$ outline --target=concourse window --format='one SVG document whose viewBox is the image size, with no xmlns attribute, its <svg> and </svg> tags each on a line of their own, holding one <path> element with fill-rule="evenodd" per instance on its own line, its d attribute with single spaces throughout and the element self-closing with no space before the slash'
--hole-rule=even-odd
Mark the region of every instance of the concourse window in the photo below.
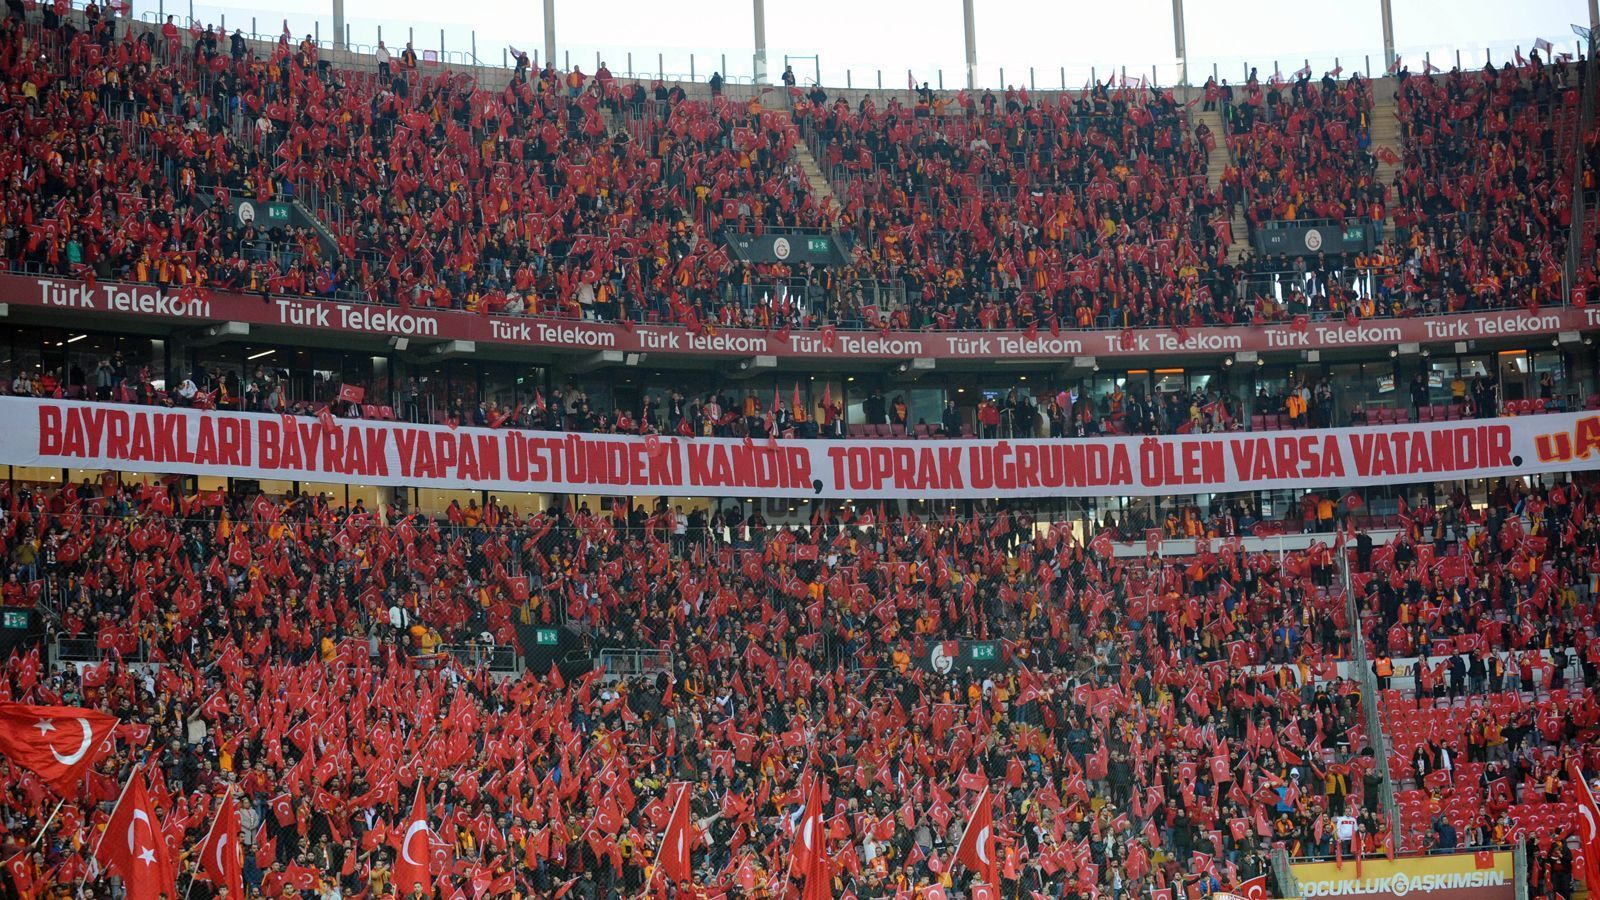
<svg viewBox="0 0 1600 900">
<path fill-rule="evenodd" d="M 1532 362 L 1529 354 L 1526 350 L 1501 351 L 1498 355 L 1498 370 L 1503 401 L 1513 401 L 1529 399 L 1537 395 L 1532 389 Z"/>
</svg>

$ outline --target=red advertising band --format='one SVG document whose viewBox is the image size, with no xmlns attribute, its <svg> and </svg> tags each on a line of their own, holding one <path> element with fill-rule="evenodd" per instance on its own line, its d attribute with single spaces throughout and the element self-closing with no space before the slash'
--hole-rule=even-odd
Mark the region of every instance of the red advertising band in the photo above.
<svg viewBox="0 0 1600 900">
<path fill-rule="evenodd" d="M 1547 337 L 1600 327 L 1600 309 L 1565 307 L 1534 312 L 1522 309 L 1365 321 L 1284 322 L 1260 326 L 1200 327 L 1185 329 L 1089 329 L 983 332 L 800 330 L 789 332 L 714 327 L 696 331 L 673 325 L 624 325 L 484 314 L 455 310 L 392 307 L 305 298 L 72 280 L 0 274 L 0 301 L 19 306 L 131 316 L 187 324 L 234 321 L 257 325 L 314 328 L 369 335 L 546 349 L 595 350 L 734 357 L 761 355 L 807 359 L 868 360 L 922 358 L 970 360 L 1138 356 L 1189 356 L 1310 349 L 1393 348 L 1400 344 L 1520 337 Z"/>
<path fill-rule="evenodd" d="M 1300 490 L 1461 480 L 1600 468 L 1600 413 L 1564 413 L 1475 421 L 1259 433 L 1021 440 L 755 440 L 597 435 L 433 426 L 319 417 L 295 417 L 8 397 L 0 399 L 0 463 L 377 485 L 614 495 L 935 499 L 1054 496 L 1141 496 L 1276 489 Z"/>
</svg>

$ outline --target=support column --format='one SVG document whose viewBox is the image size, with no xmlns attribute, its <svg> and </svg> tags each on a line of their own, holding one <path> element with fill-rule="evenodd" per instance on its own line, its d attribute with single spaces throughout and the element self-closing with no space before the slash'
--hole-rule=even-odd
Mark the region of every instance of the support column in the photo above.
<svg viewBox="0 0 1600 900">
<path fill-rule="evenodd" d="M 966 88 L 970 91 L 975 89 L 977 59 L 975 35 L 975 20 L 973 0 L 963 0 L 963 9 L 965 44 L 965 59 L 967 75 L 966 82 Z"/>
<path fill-rule="evenodd" d="M 1172 0 L 1173 10 L 1174 43 L 1177 66 L 1177 85 L 1188 86 L 1185 23 L 1183 0 Z"/>
<path fill-rule="evenodd" d="M 1394 66 L 1395 58 L 1393 21 L 1391 0 L 1380 0 L 1385 73 L 1389 72 Z"/>
<path fill-rule="evenodd" d="M 544 58 L 547 65 L 554 65 L 556 57 L 555 18 L 555 0 L 543 0 L 544 24 Z"/>
<path fill-rule="evenodd" d="M 759 85 L 767 83 L 768 78 L 766 30 L 765 23 L 764 0 L 752 0 L 753 4 L 754 36 L 754 84 Z"/>
<path fill-rule="evenodd" d="M 334 46 L 338 49 L 346 49 L 346 39 L 345 0 L 332 0 L 332 8 L 334 35 Z"/>
</svg>

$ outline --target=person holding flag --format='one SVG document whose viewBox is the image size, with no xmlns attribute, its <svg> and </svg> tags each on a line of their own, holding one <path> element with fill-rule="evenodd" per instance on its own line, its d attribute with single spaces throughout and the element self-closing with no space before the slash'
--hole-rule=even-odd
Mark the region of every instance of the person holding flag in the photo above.
<svg viewBox="0 0 1600 900">
<path fill-rule="evenodd" d="M 831 900 L 831 868 L 826 849 L 826 829 L 822 809 L 822 790 L 820 779 L 812 775 L 801 815 L 795 829 L 795 839 L 791 857 L 790 873 L 804 882 L 800 900 Z"/>
<path fill-rule="evenodd" d="M 240 845 L 241 824 L 233 789 L 231 785 L 219 805 L 211 827 L 199 848 L 199 876 L 205 878 L 216 888 L 226 888 L 232 897 L 244 897 Z"/>
<path fill-rule="evenodd" d="M 981 883 L 997 892 L 998 888 L 997 844 L 993 827 L 993 811 L 988 789 L 986 785 L 977 798 L 957 848 L 954 860 L 974 872 Z"/>
<path fill-rule="evenodd" d="M 1584 881 L 1591 896 L 1600 895 L 1600 807 L 1588 781 L 1584 777 L 1577 759 L 1568 759 L 1567 773 L 1577 795 L 1577 814 L 1574 822 L 1582 851 Z"/>
<path fill-rule="evenodd" d="M 124 881 L 127 900 L 158 900 L 175 897 L 175 877 L 156 810 L 148 795 L 143 771 L 136 765 L 94 849 L 93 858 L 104 869 L 120 876 Z"/>
<path fill-rule="evenodd" d="M 664 875 L 670 884 L 681 885 L 692 881 L 692 850 L 698 839 L 691 821 L 689 803 L 690 785 L 686 783 L 674 783 L 668 790 L 670 814 L 657 851 L 654 870 L 651 879 L 653 886 L 656 876 Z M 662 886 L 655 884 L 656 890 L 663 890 Z"/>
<path fill-rule="evenodd" d="M 419 778 L 413 804 L 404 829 L 399 834 L 393 873 L 393 883 L 396 890 L 402 897 L 408 895 L 417 887 L 432 890 L 432 880 L 430 870 L 431 850 L 429 840 L 430 831 L 422 782 Z"/>
</svg>

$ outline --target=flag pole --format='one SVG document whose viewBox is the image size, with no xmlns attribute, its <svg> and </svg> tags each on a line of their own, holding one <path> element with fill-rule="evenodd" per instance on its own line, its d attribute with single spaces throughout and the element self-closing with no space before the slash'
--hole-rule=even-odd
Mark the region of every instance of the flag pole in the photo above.
<svg viewBox="0 0 1600 900">
<path fill-rule="evenodd" d="M 91 866 L 98 870 L 98 853 L 106 833 L 102 831 L 91 854 L 90 866 L 86 866 L 74 892 L 75 897 L 82 895 L 83 887 L 89 876 Z M 135 763 L 133 769 L 124 784 L 116 802 L 113 806 L 113 812 L 120 806 L 126 794 L 144 761 L 142 758 L 139 762 Z"/>
<path fill-rule="evenodd" d="M 230 783 L 222 799 L 218 804 L 211 824 L 202 840 L 202 847 L 209 843 L 219 820 L 224 807 L 235 790 L 236 785 Z M 203 867 L 204 859 L 198 859 L 195 865 L 195 872 L 190 874 L 190 880 L 184 892 L 183 900 L 187 900 L 192 889 L 197 875 Z"/>
<path fill-rule="evenodd" d="M 656 878 L 661 876 L 661 862 L 660 858 L 666 846 L 666 834 L 663 830 L 662 840 L 658 845 L 654 861 L 651 868 L 651 875 L 646 887 L 647 892 L 653 886 Z M 676 818 L 676 814 L 679 807 L 688 797 L 691 790 L 691 782 L 669 782 L 669 791 L 672 784 L 680 784 L 680 790 L 677 802 L 673 806 L 669 814 L 669 822 Z"/>
<path fill-rule="evenodd" d="M 29 846 L 30 850 L 36 848 L 55 819 L 65 801 L 64 796 L 57 804 L 50 815 L 40 827 L 38 833 Z"/>
</svg>

